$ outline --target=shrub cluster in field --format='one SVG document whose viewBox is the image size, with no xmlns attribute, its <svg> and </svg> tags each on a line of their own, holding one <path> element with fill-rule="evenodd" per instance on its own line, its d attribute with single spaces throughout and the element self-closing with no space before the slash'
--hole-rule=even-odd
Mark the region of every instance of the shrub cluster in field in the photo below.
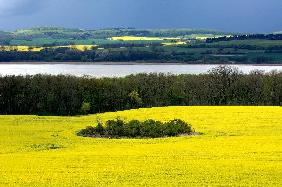
<svg viewBox="0 0 282 187">
<path fill-rule="evenodd" d="M 191 125 L 179 119 L 172 120 L 164 123 L 150 119 L 145 121 L 132 120 L 128 122 L 126 122 L 118 118 L 119 119 L 107 121 L 105 125 L 98 121 L 98 125 L 95 127 L 90 126 L 78 132 L 78 136 L 91 137 L 114 137 L 112 138 L 125 137 L 134 138 L 143 137 L 154 138 L 170 136 L 177 136 L 183 134 L 192 134 L 193 130 Z"/>
</svg>

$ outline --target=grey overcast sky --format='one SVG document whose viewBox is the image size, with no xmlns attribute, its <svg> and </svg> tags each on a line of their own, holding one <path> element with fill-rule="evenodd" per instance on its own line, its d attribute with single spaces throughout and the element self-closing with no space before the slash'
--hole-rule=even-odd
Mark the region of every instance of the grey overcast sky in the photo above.
<svg viewBox="0 0 282 187">
<path fill-rule="evenodd" d="M 282 0 L 0 0 L 0 30 L 12 30 L 20 28 L 25 28 L 43 26 L 59 26 L 71 28 L 81 28 L 88 29 L 117 27 L 154 28 L 207 28 L 225 31 L 248 32 L 269 32 L 282 30 Z"/>
</svg>

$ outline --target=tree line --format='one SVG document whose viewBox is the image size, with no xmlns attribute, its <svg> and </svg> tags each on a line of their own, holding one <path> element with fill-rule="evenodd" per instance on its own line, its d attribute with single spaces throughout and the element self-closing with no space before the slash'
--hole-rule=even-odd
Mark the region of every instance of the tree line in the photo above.
<svg viewBox="0 0 282 187">
<path fill-rule="evenodd" d="M 99 50 L 93 50 L 81 51 L 73 49 L 66 48 L 46 49 L 39 52 L 29 51 L 25 52 L 17 51 L 0 51 L 0 62 L 10 62 L 35 61 L 55 62 L 53 61 L 62 62 L 74 62 L 72 61 L 81 62 L 106 62 L 111 61 L 115 62 L 132 61 L 166 61 L 164 62 L 173 61 L 178 61 L 180 62 L 201 60 L 201 57 L 196 58 L 188 52 L 187 53 L 183 52 L 168 51 L 166 52 L 161 48 L 157 48 L 154 45 L 149 48 L 145 48 L 132 46 L 125 49 L 120 49 L 110 48 Z"/>
<path fill-rule="evenodd" d="M 182 106 L 205 105 L 269 105 L 282 106 L 282 72 L 278 72 L 264 73 L 260 71 L 254 71 L 249 74 L 244 74 L 236 69 L 226 66 L 221 66 L 212 70 L 208 74 L 192 75 L 141 74 L 128 76 L 121 78 L 102 78 L 80 77 L 68 76 L 60 75 L 56 76 L 46 75 L 22 76 L 4 76 L 0 77 L 0 114 L 25 114 L 48 115 L 75 115 L 113 111 L 144 107 L 155 107 L 177 105 Z"/>
<path fill-rule="evenodd" d="M 227 36 L 226 36 L 214 38 L 207 38 L 206 42 L 209 43 L 217 42 L 221 41 L 225 41 L 240 40 L 247 40 L 252 39 L 250 40 L 256 39 L 273 40 L 282 40 L 282 34 L 249 34 L 245 35 L 241 35 Z"/>
<path fill-rule="evenodd" d="M 132 46 L 124 49 L 114 48 L 108 48 L 100 50 L 95 50 L 81 51 L 67 48 L 47 49 L 37 52 L 29 51 L 25 52 L 15 51 L 0 51 L 0 62 L 20 62 L 24 61 L 35 62 L 107 62 L 122 62 L 141 61 L 148 62 L 152 61 L 157 62 L 183 62 L 191 64 L 200 63 L 218 64 L 219 63 L 227 64 L 231 62 L 248 64 L 253 63 L 263 63 L 265 64 L 278 63 L 275 57 L 279 55 L 282 49 L 280 46 L 268 48 L 256 46 L 243 45 L 225 46 L 218 45 L 210 46 L 204 44 L 197 46 L 182 46 L 178 48 L 207 48 L 206 52 L 202 52 L 195 50 L 193 53 L 189 50 L 183 51 L 175 49 L 164 49 L 163 47 L 153 46 L 147 48 Z M 243 49 L 247 49 L 251 50 L 256 49 L 268 49 L 264 52 L 257 53 L 253 56 L 244 55 L 238 55 L 238 52 L 225 52 L 221 49 L 225 48 L 233 48 L 234 50 Z M 218 49 L 216 53 L 210 52 L 210 48 L 216 48 Z M 217 56 L 212 54 L 221 54 L 224 56 Z M 235 54 L 231 55 L 228 54 Z"/>
</svg>

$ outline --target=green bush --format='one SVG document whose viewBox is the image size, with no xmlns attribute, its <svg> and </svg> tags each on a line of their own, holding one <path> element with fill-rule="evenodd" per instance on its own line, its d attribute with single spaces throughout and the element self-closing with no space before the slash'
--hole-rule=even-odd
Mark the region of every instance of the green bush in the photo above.
<svg viewBox="0 0 282 187">
<path fill-rule="evenodd" d="M 151 138 L 162 137 L 164 135 L 163 132 L 162 127 L 162 123 L 160 121 L 156 121 L 151 119 L 144 121 L 141 125 L 140 129 L 141 137 L 153 137 Z"/>
<path fill-rule="evenodd" d="M 124 121 L 118 118 L 119 119 L 114 120 L 110 120 L 106 122 L 106 127 L 105 129 L 106 135 L 112 136 L 116 137 L 114 136 L 125 136 L 125 125 L 126 125 Z"/>
<path fill-rule="evenodd" d="M 89 126 L 84 129 L 80 130 L 77 134 L 77 135 L 87 137 L 88 136 L 92 136 L 98 133 L 95 132 L 96 128 L 91 126 Z"/>
<path fill-rule="evenodd" d="M 192 132 L 192 126 L 187 124 L 187 123 L 181 120 L 177 119 L 173 120 L 172 120 L 164 124 L 164 134 L 168 136 L 177 136 L 179 134 L 188 134 Z"/>
<path fill-rule="evenodd" d="M 129 137 L 136 137 L 141 136 L 141 122 L 137 120 L 131 120 L 130 123 L 129 121 L 125 127 L 125 132 L 128 136 Z"/>
<path fill-rule="evenodd" d="M 100 135 L 104 135 L 105 133 L 105 131 L 102 123 L 100 122 L 98 122 L 98 125 L 96 127 L 94 132 Z"/>
<path fill-rule="evenodd" d="M 168 122 L 164 123 L 150 119 L 142 122 L 137 120 L 133 120 L 126 122 L 118 118 L 115 120 L 110 120 L 106 122 L 105 127 L 100 121 L 96 127 L 88 127 L 85 129 L 83 129 L 77 133 L 79 136 L 90 137 L 99 137 L 118 138 L 122 137 L 135 138 L 140 138 L 144 137 L 153 138 L 163 137 L 178 136 L 182 134 L 192 134 L 193 132 L 192 126 L 184 121 L 179 119 L 172 120 Z"/>
</svg>

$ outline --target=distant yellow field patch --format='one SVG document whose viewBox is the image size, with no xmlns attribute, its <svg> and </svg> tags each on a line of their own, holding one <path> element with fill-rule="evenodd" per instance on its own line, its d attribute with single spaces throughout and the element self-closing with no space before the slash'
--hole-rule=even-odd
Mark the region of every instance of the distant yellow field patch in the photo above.
<svg viewBox="0 0 282 187">
<path fill-rule="evenodd" d="M 98 47 L 97 45 L 69 45 L 65 46 L 58 46 L 54 48 L 68 48 L 77 50 L 81 51 L 85 51 L 94 49 Z"/>
<path fill-rule="evenodd" d="M 170 46 L 183 45 L 187 44 L 187 42 L 166 42 L 164 43 L 161 44 L 165 46 Z"/>
<path fill-rule="evenodd" d="M 21 52 L 34 51 L 34 52 L 43 50 L 44 49 L 43 47 L 39 47 L 25 46 L 0 46 L 0 51 L 19 51 Z"/>
<path fill-rule="evenodd" d="M 149 40 L 153 41 L 151 40 L 159 41 L 164 40 L 163 38 L 155 37 L 144 37 L 128 36 L 122 36 L 120 37 L 113 37 L 109 39 L 113 40 L 126 41 L 151 41 Z"/>
<path fill-rule="evenodd" d="M 16 51 L 25 52 L 30 51 L 37 52 L 47 48 L 68 48 L 77 50 L 82 51 L 92 50 L 93 49 L 97 47 L 97 45 L 65 45 L 67 46 L 63 46 L 47 47 L 43 47 L 27 46 L 0 46 L 0 51 Z"/>
</svg>

